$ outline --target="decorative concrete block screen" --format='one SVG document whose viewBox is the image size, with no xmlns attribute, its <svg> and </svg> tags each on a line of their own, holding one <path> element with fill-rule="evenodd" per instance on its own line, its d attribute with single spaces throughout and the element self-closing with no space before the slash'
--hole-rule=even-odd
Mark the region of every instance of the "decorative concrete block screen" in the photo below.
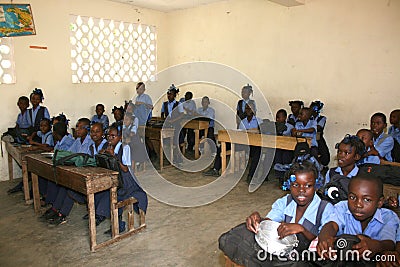
<svg viewBox="0 0 400 267">
<path fill-rule="evenodd" d="M 104 82 L 133 82 L 155 80 L 157 67 L 156 46 L 156 27 L 147 25 L 118 21 L 88 17 L 70 15 L 70 32 L 72 83 L 79 83 Z"/>
<path fill-rule="evenodd" d="M 13 53 L 13 47 L 12 38 L 0 38 L 0 84 L 9 84 L 16 83 L 15 71 L 15 67 Z"/>
</svg>

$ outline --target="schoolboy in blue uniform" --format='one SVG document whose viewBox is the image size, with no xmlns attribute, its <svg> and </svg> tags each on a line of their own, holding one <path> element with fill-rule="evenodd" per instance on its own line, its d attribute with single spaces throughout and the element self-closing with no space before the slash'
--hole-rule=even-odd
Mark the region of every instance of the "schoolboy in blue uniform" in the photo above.
<svg viewBox="0 0 400 267">
<path fill-rule="evenodd" d="M 370 123 L 371 131 L 374 137 L 374 145 L 368 153 L 368 155 L 373 155 L 378 156 L 382 159 L 389 161 L 393 161 L 392 160 L 391 152 L 394 146 L 394 142 L 393 137 L 385 133 L 384 134 L 384 130 L 387 126 L 386 120 L 386 116 L 382 113 L 379 112 L 372 115 Z"/>
<path fill-rule="evenodd" d="M 105 109 L 104 105 L 100 103 L 96 105 L 96 115 L 93 116 L 91 122 L 93 124 L 98 122 L 103 124 L 103 128 L 104 130 L 108 128 L 109 126 L 109 119 L 107 115 L 105 113 L 104 115 Z"/>
<path fill-rule="evenodd" d="M 307 249 L 312 240 L 316 237 L 324 224 L 328 221 L 330 214 L 333 210 L 332 204 L 320 199 L 316 192 L 316 177 L 318 177 L 318 173 L 315 167 L 311 162 L 306 161 L 301 163 L 295 162 L 290 169 L 290 178 L 285 184 L 291 189 L 289 194 L 277 200 L 272 204 L 272 208 L 265 218 L 262 218 L 258 211 L 254 212 L 246 219 L 246 224 L 239 225 L 226 234 L 226 242 L 229 243 L 229 234 L 238 237 L 231 240 L 244 240 L 238 246 L 234 254 L 236 253 L 235 262 L 248 266 L 284 266 L 285 263 L 274 257 L 273 261 L 261 261 L 256 257 L 261 249 L 256 242 L 253 235 L 258 232 L 260 222 L 264 220 L 270 220 L 281 223 L 277 230 L 280 238 L 293 234 L 296 234 L 300 243 L 296 249 L 300 252 Z M 220 248 L 225 252 L 223 247 L 224 234 L 220 239 Z M 294 262 L 286 260 L 286 266 L 291 266 Z M 249 250 L 254 250 L 254 255 L 249 255 Z M 271 257 L 266 257 L 267 260 Z"/>
<path fill-rule="evenodd" d="M 29 106 L 29 99 L 25 96 L 20 96 L 17 103 L 18 108 L 19 106 L 20 112 L 17 117 L 16 123 L 16 127 L 18 128 L 25 129 L 29 128 L 31 125 L 31 121 L 29 117 L 29 115 L 27 111 Z"/>
<path fill-rule="evenodd" d="M 90 126 L 90 120 L 87 118 L 80 118 L 76 126 L 76 130 L 77 138 L 68 150 L 74 153 L 80 153 L 91 154 L 90 147 L 94 144 L 89 134 Z M 58 186 L 58 192 L 53 191 L 48 193 L 52 199 L 56 199 L 55 200 L 52 207 L 45 212 L 44 218 L 48 220 L 52 224 L 58 225 L 66 222 L 66 216 L 61 209 L 65 200 L 67 196 L 67 189 L 64 187 Z M 56 194 L 56 197 L 53 195 Z"/>
<path fill-rule="evenodd" d="M 292 136 L 296 136 L 309 137 L 311 138 L 311 155 L 318 159 L 318 145 L 316 140 L 317 126 L 317 122 L 311 119 L 312 112 L 310 108 L 302 108 L 300 111 L 298 118 L 300 120 L 296 122 L 295 127 L 292 131 Z"/>
<path fill-rule="evenodd" d="M 208 96 L 204 96 L 202 99 L 202 107 L 199 107 L 197 110 L 197 114 L 203 117 L 209 118 L 210 119 L 209 124 L 209 126 L 207 134 L 207 138 L 209 138 L 216 142 L 214 133 L 215 117 L 215 111 L 212 107 L 208 106 L 210 105 L 210 101 Z M 199 134 L 200 138 L 204 135 L 204 130 L 201 130 Z"/>
<path fill-rule="evenodd" d="M 187 117 L 193 117 L 196 113 L 197 108 L 195 103 L 192 98 L 193 98 L 193 93 L 189 91 L 185 93 L 185 97 L 180 99 L 180 106 L 181 104 Z M 180 144 L 184 143 L 184 140 L 187 135 L 187 141 L 188 145 L 187 148 L 187 152 L 193 152 L 193 148 L 195 143 L 195 137 L 194 130 L 192 129 L 182 128 L 179 138 L 180 138 L 179 142 Z"/>
<path fill-rule="evenodd" d="M 367 152 L 370 151 L 373 146 L 373 136 L 372 132 L 368 129 L 360 129 L 357 133 L 356 135 L 364 142 L 366 149 L 366 151 Z M 380 164 L 380 158 L 377 156 L 373 155 L 369 155 L 366 153 L 365 153 L 362 157 L 357 163 L 357 165 L 365 164 L 367 163 L 376 164 Z"/>
<path fill-rule="evenodd" d="M 327 172 L 325 180 L 325 184 L 329 183 L 332 177 L 337 174 L 351 178 L 357 175 L 359 170 L 356 164 L 366 152 L 365 146 L 361 139 L 356 136 L 352 135 L 346 135 L 344 139 L 338 144 L 336 146 L 337 151 L 338 167 L 332 168 Z"/>
<path fill-rule="evenodd" d="M 353 246 L 352 249 L 357 250 L 360 256 L 366 250 L 372 251 L 371 256 L 373 256 L 384 251 L 394 250 L 396 239 L 396 232 L 400 223 L 398 216 L 392 211 L 381 207 L 384 201 L 382 180 L 371 176 L 356 176 L 351 179 L 349 186 L 348 200 L 339 202 L 334 206 L 334 210 L 330 217 L 330 222 L 324 225 L 318 237 L 319 239 L 317 247 L 317 251 L 320 256 L 324 258 L 328 257 L 328 251 L 332 250 L 337 235 L 345 234 L 356 235 L 361 241 Z"/>
</svg>

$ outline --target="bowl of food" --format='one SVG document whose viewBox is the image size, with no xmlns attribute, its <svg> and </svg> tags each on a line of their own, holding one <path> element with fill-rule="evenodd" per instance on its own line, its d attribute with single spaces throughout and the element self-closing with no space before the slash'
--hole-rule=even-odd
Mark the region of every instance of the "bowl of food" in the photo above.
<svg viewBox="0 0 400 267">
<path fill-rule="evenodd" d="M 277 230 L 280 224 L 281 223 L 269 220 L 265 220 L 260 223 L 257 234 L 255 235 L 255 239 L 262 249 L 271 254 L 279 256 L 285 256 L 289 255 L 292 250 L 298 245 L 298 241 L 297 236 L 293 234 L 283 237 L 285 238 L 280 239 Z"/>
</svg>

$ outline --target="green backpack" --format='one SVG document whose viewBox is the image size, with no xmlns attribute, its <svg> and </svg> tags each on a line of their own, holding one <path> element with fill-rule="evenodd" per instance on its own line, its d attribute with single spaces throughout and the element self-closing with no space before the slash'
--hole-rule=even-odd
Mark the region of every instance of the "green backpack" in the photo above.
<svg viewBox="0 0 400 267">
<path fill-rule="evenodd" d="M 78 167 L 91 166 L 97 166 L 96 163 L 96 159 L 90 155 L 89 154 L 81 153 L 74 153 L 70 151 L 59 150 L 55 150 L 53 157 L 53 166 L 55 167 L 61 165 L 73 166 L 73 165 Z"/>
</svg>

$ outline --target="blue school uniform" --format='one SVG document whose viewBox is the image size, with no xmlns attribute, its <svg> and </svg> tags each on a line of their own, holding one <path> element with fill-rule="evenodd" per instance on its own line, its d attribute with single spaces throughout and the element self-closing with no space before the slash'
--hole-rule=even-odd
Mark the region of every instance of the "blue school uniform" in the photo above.
<svg viewBox="0 0 400 267">
<path fill-rule="evenodd" d="M 362 234 L 379 241 L 386 240 L 391 240 L 396 243 L 396 231 L 399 227 L 400 223 L 398 216 L 392 211 L 388 209 L 382 208 L 378 208 L 370 222 L 368 224 L 363 232 L 360 221 L 356 220 L 350 211 L 348 207 L 348 201 L 341 201 L 334 206 L 334 211 L 331 213 L 329 221 L 332 221 L 338 224 L 339 229 L 337 235 L 345 234 L 349 234 L 353 235 Z"/>
<path fill-rule="evenodd" d="M 58 140 L 54 147 L 54 150 L 69 150 L 69 149 L 75 141 L 75 140 L 72 136 L 68 135 L 65 135 L 59 142 Z"/>
<path fill-rule="evenodd" d="M 378 152 L 380 156 L 384 158 L 388 161 L 392 161 L 392 159 L 391 152 L 394 146 L 394 142 L 393 137 L 386 134 L 382 132 L 380 136 L 377 138 L 375 139 L 374 137 L 374 146 L 375 148 Z"/>
<path fill-rule="evenodd" d="M 69 149 L 69 151 L 76 153 L 80 153 L 91 154 L 90 147 L 94 143 L 89 134 L 87 134 L 83 142 L 81 142 L 81 138 L 79 137 L 76 139 Z"/>
<path fill-rule="evenodd" d="M 326 174 L 325 180 L 325 184 L 328 184 L 326 183 L 330 182 L 331 176 L 330 178 L 332 170 L 334 170 L 334 172 L 340 175 L 344 176 L 342 171 L 341 167 L 336 167 L 338 168 L 331 168 Z M 353 169 L 350 171 L 346 177 L 351 178 L 357 175 L 359 171 L 359 169 L 357 165 L 355 165 Z"/>
<path fill-rule="evenodd" d="M 286 122 L 285 125 L 287 129 L 281 134 L 284 136 L 291 136 L 291 132 L 294 127 L 292 124 Z"/>
<path fill-rule="evenodd" d="M 46 107 L 38 105 L 36 108 L 37 109 L 31 108 L 30 108 L 27 110 L 29 115 L 29 119 L 31 124 L 37 132 L 40 128 L 40 121 L 44 118 L 46 118 L 50 120 L 50 115 L 48 110 Z"/>
<path fill-rule="evenodd" d="M 287 122 L 288 123 L 294 126 L 295 126 L 295 125 L 298 121 L 298 116 L 297 118 L 294 114 L 290 114 L 288 117 Z"/>
<path fill-rule="evenodd" d="M 91 121 L 92 125 L 94 123 L 102 123 L 103 125 L 103 129 L 107 129 L 109 126 L 109 119 L 107 115 L 103 114 L 102 114 L 99 118 L 97 114 L 92 117 Z"/>
<path fill-rule="evenodd" d="M 37 134 L 41 139 L 41 143 L 44 144 L 46 144 L 51 147 L 54 147 L 54 142 L 52 132 L 50 131 L 44 134 L 40 131 L 38 131 Z"/>
<path fill-rule="evenodd" d="M 363 158 L 359 160 L 356 164 L 359 165 L 370 163 L 371 164 L 380 164 L 380 158 L 377 156 L 373 155 L 369 155 L 369 156 Z M 370 151 L 370 148 L 368 148 L 367 151 Z"/>
<path fill-rule="evenodd" d="M 247 117 L 241 120 L 241 123 L 239 125 L 239 129 L 244 130 L 252 129 L 255 128 L 259 128 L 259 126 L 262 122 L 262 120 L 253 115 L 251 120 L 249 122 L 247 118 Z"/>
<path fill-rule="evenodd" d="M 303 138 L 304 137 L 308 137 L 312 138 L 311 144 L 312 148 L 313 146 L 316 147 L 318 146 L 316 138 L 317 128 L 317 124 L 315 120 L 308 120 L 308 121 L 305 126 L 301 121 L 296 122 L 295 127 L 296 129 L 301 130 L 312 128 L 313 128 L 316 130 L 312 133 L 302 133 Z"/>
<path fill-rule="evenodd" d="M 118 201 L 124 200 L 130 197 L 135 197 L 138 201 L 134 206 L 135 212 L 139 213 L 139 208 L 145 212 L 147 211 L 148 202 L 147 195 L 139 185 L 136 180 L 134 176 L 130 171 L 125 172 L 121 171 L 122 181 L 122 187 L 118 189 L 117 193 L 117 197 Z M 106 217 L 110 217 L 110 196 L 109 192 L 102 192 L 98 194 L 98 204 L 96 207 L 96 214 Z M 122 164 L 127 166 L 131 166 L 131 156 L 129 144 L 124 146 L 121 142 L 117 144 L 114 150 L 115 154 L 122 163 Z M 122 209 L 119 209 L 119 214 L 122 214 Z"/>
<path fill-rule="evenodd" d="M 295 222 L 297 203 L 292 199 L 287 206 L 289 194 L 281 198 L 280 198 L 273 203 L 271 211 L 265 217 L 277 222 L 283 222 L 287 216 L 291 218 L 289 222 L 294 223 Z M 316 220 L 317 211 L 322 199 L 315 193 L 313 199 L 307 208 L 302 217 L 298 222 L 298 224 L 303 224 L 306 220 L 314 225 L 317 223 Z M 320 226 L 318 230 L 321 230 L 322 226 L 329 221 L 330 215 L 334 210 L 333 204 L 327 203 L 322 215 L 321 220 Z M 312 233 L 316 235 L 319 233 Z"/>
<path fill-rule="evenodd" d="M 16 123 L 18 126 L 20 128 L 24 129 L 28 128 L 33 125 L 32 124 L 30 119 L 28 110 L 27 110 L 23 113 L 19 113 L 17 117 Z"/>
<path fill-rule="evenodd" d="M 393 139 L 397 140 L 398 143 L 400 143 L 400 129 L 396 127 L 393 125 L 391 126 L 390 126 L 388 130 L 388 134 L 393 137 Z"/>
</svg>

